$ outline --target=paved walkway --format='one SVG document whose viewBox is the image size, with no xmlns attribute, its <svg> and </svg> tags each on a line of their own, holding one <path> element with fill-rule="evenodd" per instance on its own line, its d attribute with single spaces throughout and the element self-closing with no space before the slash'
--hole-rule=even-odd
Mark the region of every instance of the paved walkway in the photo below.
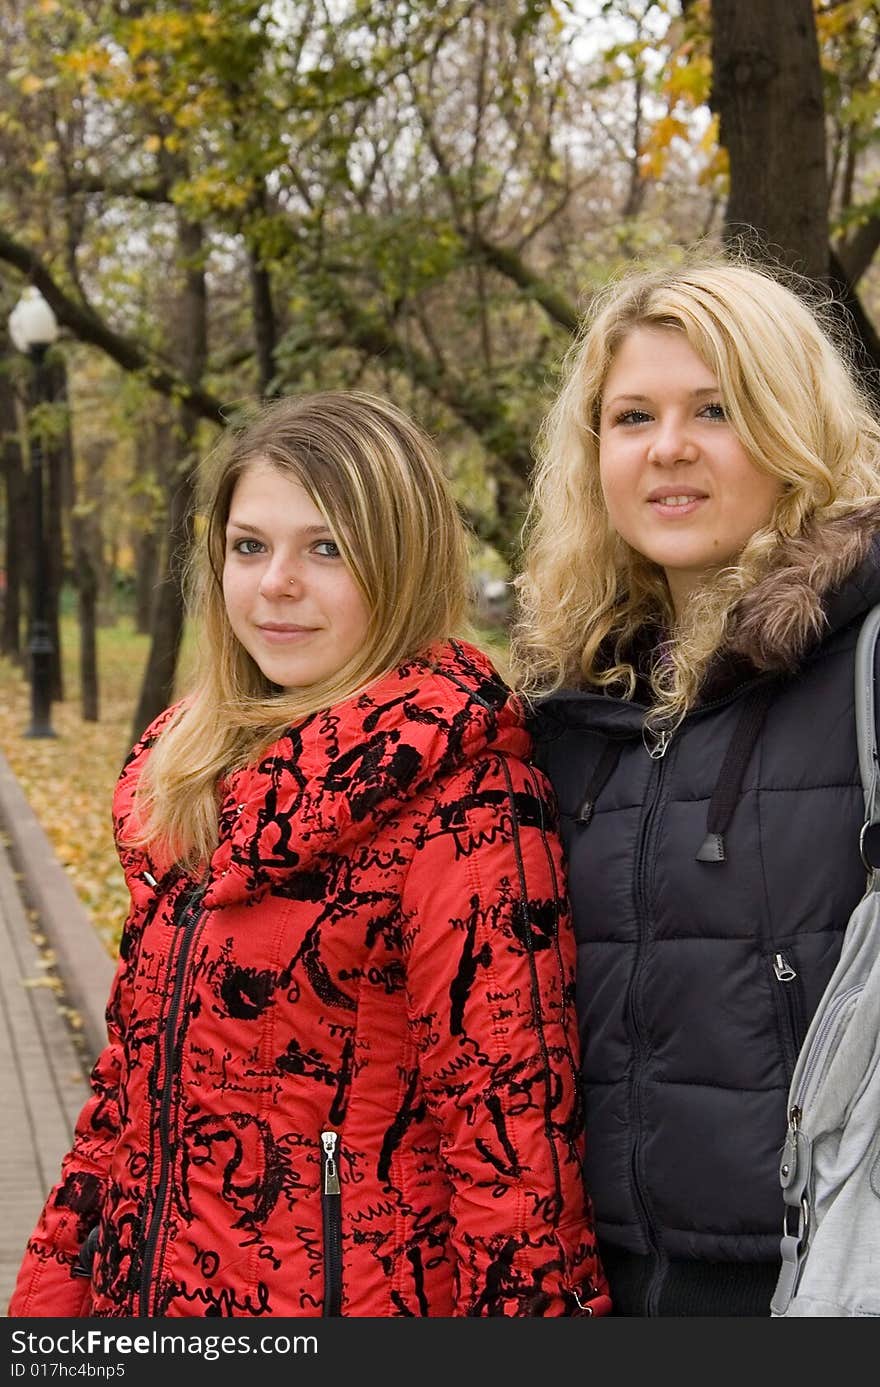
<svg viewBox="0 0 880 1387">
<path fill-rule="evenodd" d="M 71 1141 L 74 1122 L 88 1091 L 86 1073 L 104 1038 L 103 1012 L 113 965 L 0 752 L 0 1315 L 4 1315 L 25 1245 Z M 64 1012 L 73 1007 L 82 1023 L 75 1033 Z"/>
<path fill-rule="evenodd" d="M 87 1092 L 85 1074 L 69 1028 L 59 1008 L 59 996 L 50 985 L 51 975 L 34 939 L 7 850 L 0 850 L 0 1061 L 0 1206 L 3 1212 L 0 1228 L 0 1307 L 4 1313 L 25 1245 L 70 1142 L 73 1124 Z"/>
</svg>

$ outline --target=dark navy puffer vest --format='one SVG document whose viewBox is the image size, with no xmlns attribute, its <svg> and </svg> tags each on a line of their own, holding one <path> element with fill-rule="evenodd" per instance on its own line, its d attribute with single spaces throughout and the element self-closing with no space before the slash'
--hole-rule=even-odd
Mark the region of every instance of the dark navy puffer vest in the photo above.
<svg viewBox="0 0 880 1387">
<path fill-rule="evenodd" d="M 626 1313 L 656 1314 L 670 1266 L 680 1262 L 761 1263 L 777 1258 L 782 1220 L 777 1161 L 785 1130 L 787 1091 L 798 1047 L 837 958 L 846 922 L 866 883 L 857 845 L 862 812 L 854 720 L 853 661 L 860 621 L 880 596 L 880 544 L 869 537 L 878 517 L 877 510 L 830 526 L 809 542 L 798 541 L 742 605 L 746 614 L 708 677 L 703 698 L 672 737 L 663 756 L 651 757 L 642 736 L 645 706 L 588 692 L 561 692 L 545 701 L 538 715 L 538 757 L 558 793 L 578 947 L 578 987 L 587 1129 L 586 1179 L 614 1290 L 613 1262 L 617 1253 L 643 1256 L 644 1306 Z M 763 645 L 755 660 L 745 649 Z"/>
</svg>

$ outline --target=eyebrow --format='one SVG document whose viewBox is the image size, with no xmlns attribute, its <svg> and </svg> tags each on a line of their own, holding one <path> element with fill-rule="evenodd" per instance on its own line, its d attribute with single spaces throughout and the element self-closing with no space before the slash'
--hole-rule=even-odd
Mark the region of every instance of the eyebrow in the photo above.
<svg viewBox="0 0 880 1387">
<path fill-rule="evenodd" d="M 230 518 L 226 527 L 227 531 L 235 529 L 249 534 L 260 535 L 264 532 L 259 527 Z M 324 524 L 317 524 L 304 527 L 298 532 L 306 536 L 332 533 L 328 525 Z"/>
<path fill-rule="evenodd" d="M 630 401 L 640 403 L 650 402 L 653 396 L 637 393 L 623 393 L 603 402 L 602 407 L 605 408 L 622 401 Z M 690 392 L 689 398 L 695 399 L 721 394 L 719 385 L 714 385 L 700 388 Z"/>
</svg>

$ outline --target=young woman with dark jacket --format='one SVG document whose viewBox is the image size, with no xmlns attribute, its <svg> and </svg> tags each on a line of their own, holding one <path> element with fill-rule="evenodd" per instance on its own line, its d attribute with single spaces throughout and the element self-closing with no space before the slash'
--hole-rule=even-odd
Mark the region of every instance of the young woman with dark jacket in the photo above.
<svg viewBox="0 0 880 1387">
<path fill-rule="evenodd" d="M 521 686 L 537 700 L 538 756 L 558 794 L 576 933 L 587 1140 L 586 1173 L 616 1314 L 635 1316 L 766 1316 L 777 1275 L 783 1212 L 778 1176 L 789 1082 L 801 1040 L 839 954 L 843 929 L 866 884 L 858 840 L 863 815 L 853 704 L 854 649 L 861 622 L 880 597 L 880 438 L 875 420 L 816 309 L 767 271 L 721 259 L 632 273 L 607 291 L 570 354 L 561 391 L 545 425 L 529 527 L 515 663 Z"/>
<path fill-rule="evenodd" d="M 609 1305 L 582 1182 L 582 1122 L 573 995 L 574 950 L 549 791 L 531 764 L 521 708 L 479 649 L 451 637 L 463 622 L 468 581 L 466 535 L 431 442 L 393 406 L 366 394 L 329 392 L 277 402 L 229 437 L 211 486 L 201 544 L 197 687 L 149 728 L 124 766 L 114 801 L 115 832 L 132 899 L 107 1015 L 109 1040 L 91 1075 L 94 1092 L 26 1252 L 9 1310 L 10 1316 L 548 1316 L 605 1314 Z"/>
</svg>

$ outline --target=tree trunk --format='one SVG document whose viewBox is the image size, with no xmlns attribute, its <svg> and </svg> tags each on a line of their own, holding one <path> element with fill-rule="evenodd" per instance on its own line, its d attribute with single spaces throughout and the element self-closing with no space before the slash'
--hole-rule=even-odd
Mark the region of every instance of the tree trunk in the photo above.
<svg viewBox="0 0 880 1387">
<path fill-rule="evenodd" d="M 272 383 L 276 373 L 274 356 L 277 343 L 277 332 L 269 273 L 260 264 L 254 251 L 249 251 L 249 268 L 256 354 L 258 366 L 260 395 L 265 398 L 278 395 L 277 387 L 273 388 Z"/>
<path fill-rule="evenodd" d="M 27 495 L 14 388 L 6 371 L 0 368 L 0 432 L 6 521 L 5 530 L 4 587 L 2 595 L 2 627 L 0 631 L 0 652 L 20 664 L 23 659 L 21 635 L 23 564 L 23 527 L 26 523 L 27 509 Z"/>
<path fill-rule="evenodd" d="M 119 547 L 118 538 L 102 538 L 101 559 L 98 575 L 97 619 L 99 628 L 114 628 L 118 620 L 118 606 L 117 577 L 119 570 Z M 97 504 L 101 504 L 103 500 L 103 484 L 100 478 L 97 482 Z"/>
<path fill-rule="evenodd" d="M 84 721 L 97 722 L 99 718 L 99 677 L 96 635 L 101 546 L 101 539 L 97 505 L 94 498 L 94 476 L 100 473 L 100 464 L 86 453 L 84 460 L 88 473 L 82 490 L 85 504 L 78 504 L 67 373 L 64 359 L 57 359 L 52 366 L 52 399 L 65 407 L 63 420 L 55 435 L 53 450 L 56 454 L 61 508 L 68 518 L 72 555 L 72 579 L 77 592 L 77 607 L 79 634 L 79 676 L 81 712 Z"/>
<path fill-rule="evenodd" d="M 82 719 L 87 722 L 99 722 L 99 681 L 97 647 L 98 571 L 93 561 L 94 545 L 94 526 L 89 523 L 91 517 L 75 512 L 72 518 L 72 541 L 76 573 L 80 645 L 80 690 Z"/>
<path fill-rule="evenodd" d="M 713 106 L 720 115 L 720 136 L 729 153 L 731 186 L 725 226 L 727 240 L 742 238 L 751 252 L 772 262 L 780 261 L 819 284 L 830 285 L 835 294 L 829 306 L 853 342 L 855 365 L 869 394 L 880 405 L 880 340 L 841 258 L 832 251 L 829 243 L 826 144 L 819 51 L 811 0 L 765 0 L 760 4 L 739 3 L 735 0 L 712 0 L 713 46 Z"/>
<path fill-rule="evenodd" d="M 132 497 L 132 545 L 135 557 L 134 594 L 134 618 L 136 630 L 143 635 L 150 632 L 153 606 L 160 579 L 160 565 L 162 554 L 162 526 L 167 518 L 157 503 L 157 486 L 160 482 L 167 491 L 167 459 L 174 457 L 178 444 L 174 434 L 170 409 L 163 400 L 149 405 L 147 417 L 142 420 L 135 444 L 135 462 L 138 482 Z"/>
<path fill-rule="evenodd" d="M 46 532 L 48 565 L 47 578 L 47 614 L 52 644 L 51 695 L 53 701 L 63 701 L 64 697 L 60 619 L 60 605 L 64 574 L 64 544 L 63 502 L 65 459 L 65 427 L 57 428 L 54 423 L 48 432 L 45 449 L 46 483 Z M 67 404 L 66 368 L 61 354 L 49 352 L 44 365 L 47 401 L 66 412 Z"/>
<path fill-rule="evenodd" d="M 135 628 L 139 634 L 148 634 L 151 628 L 151 618 L 153 603 L 159 580 L 159 570 L 160 550 L 158 537 L 154 529 L 139 533 L 134 545 L 135 556 L 134 613 Z"/>
<path fill-rule="evenodd" d="M 100 688 L 97 643 L 102 590 L 105 584 L 104 547 L 101 520 L 101 503 L 106 444 L 98 441 L 80 452 L 82 471 L 79 503 L 71 511 L 71 533 L 75 575 L 78 594 L 78 614 L 80 638 L 80 692 L 82 715 L 85 721 L 98 721 L 100 710 Z"/>
<path fill-rule="evenodd" d="M 828 197 L 822 80 L 812 0 L 763 0 L 759 3 L 744 3 L 740 0 L 712 0 L 713 108 L 720 116 L 720 139 L 730 158 L 730 192 L 724 232 L 728 241 L 741 240 L 753 256 L 785 264 L 818 283 L 825 280 L 828 270 Z"/>
<path fill-rule="evenodd" d="M 149 723 L 172 701 L 177 663 L 183 631 L 184 607 L 182 571 L 192 541 L 192 512 L 194 496 L 193 471 L 188 459 L 170 497 L 168 524 L 168 542 L 163 574 L 155 595 L 151 624 L 152 637 L 148 659 L 132 728 L 131 741 L 136 741 Z"/>
<path fill-rule="evenodd" d="M 181 460 L 171 477 L 168 511 L 168 541 L 162 578 L 158 588 L 152 616 L 150 652 L 132 728 L 132 742 L 138 739 L 147 725 L 172 701 L 178 656 L 182 639 L 185 606 L 183 587 L 184 568 L 191 548 L 195 494 L 195 459 L 193 452 L 198 423 L 198 414 L 183 404 L 180 410 L 178 453 Z M 171 325 L 184 377 L 195 385 L 201 380 L 207 355 L 207 307 L 202 228 L 178 215 L 178 244 L 184 279 L 182 292 L 177 304 L 177 322 Z"/>
</svg>

